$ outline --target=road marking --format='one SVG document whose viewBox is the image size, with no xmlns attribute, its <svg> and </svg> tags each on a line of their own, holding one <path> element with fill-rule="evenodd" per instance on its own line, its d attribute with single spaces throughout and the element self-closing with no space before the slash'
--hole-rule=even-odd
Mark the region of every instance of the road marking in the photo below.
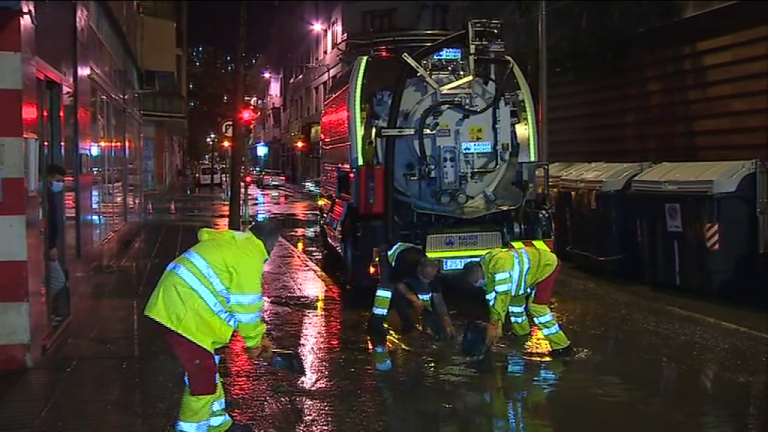
<svg viewBox="0 0 768 432">
<path fill-rule="evenodd" d="M 681 309 L 673 306 L 663 305 L 664 308 L 690 317 L 698 318 L 702 320 L 721 325 L 727 328 L 737 330 L 756 336 L 768 339 L 768 334 L 724 321 L 714 318 Z"/>
</svg>

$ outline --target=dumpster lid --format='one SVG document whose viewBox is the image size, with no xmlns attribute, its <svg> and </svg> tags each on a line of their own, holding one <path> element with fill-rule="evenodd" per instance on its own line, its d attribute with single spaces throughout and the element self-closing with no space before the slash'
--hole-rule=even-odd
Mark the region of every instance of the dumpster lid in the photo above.
<svg viewBox="0 0 768 432">
<path fill-rule="evenodd" d="M 560 181 L 560 188 L 597 190 L 603 192 L 608 192 L 620 190 L 636 175 L 651 165 L 648 163 L 612 163 L 598 162 L 575 168 L 564 173 Z"/>
<path fill-rule="evenodd" d="M 588 165 L 588 163 L 582 162 L 558 162 L 550 164 L 549 170 L 550 174 L 550 178 L 557 177 L 561 177 L 564 173 L 573 169 L 579 166 Z"/>
<path fill-rule="evenodd" d="M 734 192 L 743 178 L 747 175 L 755 172 L 757 167 L 757 160 L 741 161 L 687 162 L 667 162 L 659 164 L 637 176 L 632 182 L 632 191 L 639 191 L 673 193 L 691 193 L 718 194 Z"/>
<path fill-rule="evenodd" d="M 549 173 L 550 183 L 557 182 L 562 176 L 566 172 L 570 170 L 579 166 L 588 165 L 588 163 L 582 162 L 554 162 L 549 164 Z M 537 170 L 537 180 L 543 181 L 544 175 L 543 170 Z"/>
</svg>

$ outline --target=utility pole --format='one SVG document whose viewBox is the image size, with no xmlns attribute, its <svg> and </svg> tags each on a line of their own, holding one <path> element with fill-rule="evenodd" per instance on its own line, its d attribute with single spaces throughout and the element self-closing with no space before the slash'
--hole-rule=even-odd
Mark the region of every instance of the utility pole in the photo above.
<svg viewBox="0 0 768 432">
<path fill-rule="evenodd" d="M 541 162 L 547 162 L 549 159 L 548 148 L 549 150 L 548 135 L 548 78 L 547 51 L 546 9 L 546 1 L 539 1 L 538 22 L 538 31 L 539 89 L 539 110 L 538 114 L 539 150 L 540 155 L 539 158 Z"/>
<path fill-rule="evenodd" d="M 235 98 L 233 118 L 233 134 L 231 146 L 230 183 L 231 190 L 229 204 L 229 230 L 241 230 L 241 180 L 242 160 L 245 143 L 245 127 L 240 116 L 244 101 L 244 84 L 245 79 L 244 62 L 247 25 L 247 2 L 240 0 L 240 18 L 235 65 Z"/>
</svg>

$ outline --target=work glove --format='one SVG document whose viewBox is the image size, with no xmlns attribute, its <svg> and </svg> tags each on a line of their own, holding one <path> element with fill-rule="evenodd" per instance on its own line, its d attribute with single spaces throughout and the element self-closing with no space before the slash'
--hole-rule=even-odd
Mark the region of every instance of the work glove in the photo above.
<svg viewBox="0 0 768 432">
<path fill-rule="evenodd" d="M 501 327 L 500 323 L 492 322 L 487 324 L 486 331 L 486 336 L 485 338 L 486 346 L 491 346 L 496 343 L 496 342 L 501 336 Z"/>
<path fill-rule="evenodd" d="M 258 346 L 245 349 L 250 358 L 253 360 L 270 357 L 274 348 L 274 344 L 268 337 L 264 336 Z"/>
</svg>

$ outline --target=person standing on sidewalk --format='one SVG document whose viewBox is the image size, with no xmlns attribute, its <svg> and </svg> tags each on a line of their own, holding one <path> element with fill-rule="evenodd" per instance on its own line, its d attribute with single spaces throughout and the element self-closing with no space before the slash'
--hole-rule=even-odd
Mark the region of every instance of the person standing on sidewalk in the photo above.
<svg viewBox="0 0 768 432">
<path fill-rule="evenodd" d="M 501 337 L 503 325 L 508 312 L 512 325 L 512 332 L 517 336 L 528 336 L 531 330 L 527 315 L 527 311 L 532 315 L 534 323 L 538 326 L 542 334 L 549 342 L 552 350 L 550 356 L 570 356 L 573 351 L 570 341 L 561 329 L 548 305 L 551 299 L 555 281 L 559 272 L 560 262 L 556 255 L 552 252 L 531 247 L 512 250 L 498 249 L 487 252 L 480 260 L 467 263 L 463 269 L 466 280 L 471 284 L 485 290 L 485 296 L 489 306 L 490 320 L 486 328 L 486 345 L 491 346 Z"/>
<path fill-rule="evenodd" d="M 218 374 L 218 357 L 213 353 L 216 349 L 227 345 L 235 330 L 243 336 L 250 357 L 255 358 L 272 351 L 273 345 L 265 335 L 266 327 L 262 317 L 264 302 L 262 296 L 262 278 L 266 261 L 280 237 L 280 229 L 270 221 L 255 223 L 247 232 L 202 228 L 198 234 L 199 242 L 171 263 L 163 274 L 149 300 L 144 314 L 166 327 L 166 338 L 186 373 L 184 391 L 176 431 L 252 431 L 247 425 L 235 424 L 226 411 L 225 395 Z"/>
<path fill-rule="evenodd" d="M 66 174 L 65 168 L 56 164 L 51 164 L 46 167 L 45 197 L 47 214 L 45 231 L 47 251 L 47 285 L 52 303 L 52 321 L 53 326 L 59 326 L 69 313 L 67 282 L 66 274 L 59 259 L 59 252 L 58 248 L 61 233 L 63 232 L 62 225 L 63 218 L 60 210 L 58 198 L 64 188 L 64 178 Z"/>
</svg>

